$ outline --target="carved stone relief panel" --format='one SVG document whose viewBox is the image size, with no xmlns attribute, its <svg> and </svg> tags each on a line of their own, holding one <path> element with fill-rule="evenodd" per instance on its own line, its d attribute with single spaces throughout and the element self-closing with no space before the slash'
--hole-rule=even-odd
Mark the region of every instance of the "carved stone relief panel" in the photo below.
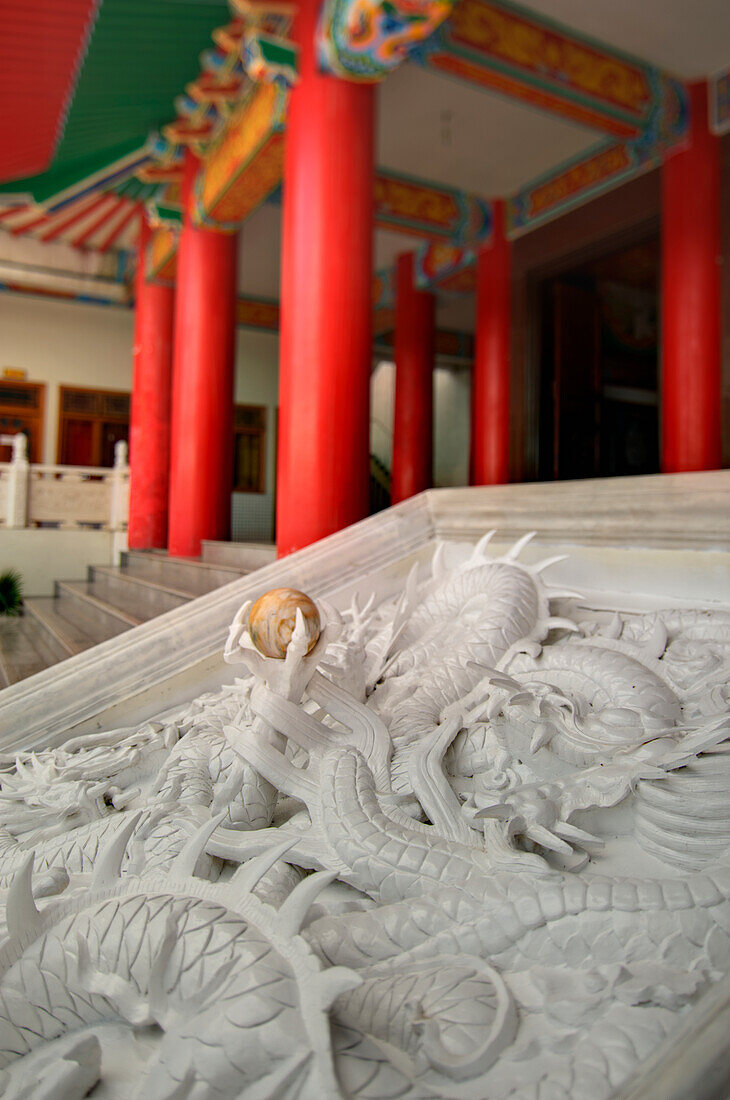
<svg viewBox="0 0 730 1100">
<path fill-rule="evenodd" d="M 730 969 L 730 688 L 730 611 L 666 607 L 646 614 L 592 605 L 578 593 L 549 584 L 551 561 L 526 566 L 521 542 L 495 557 L 486 538 L 467 552 L 436 550 L 426 581 L 414 570 L 397 599 L 373 595 L 343 613 L 288 589 L 237 613 L 224 651 L 231 682 L 143 725 L 78 736 L 61 747 L 2 760 L 0 799 L 4 923 L 0 959 L 0 1086 L 5 1097 L 286 1098 L 608 1098 L 672 1035 L 704 992 Z"/>
</svg>

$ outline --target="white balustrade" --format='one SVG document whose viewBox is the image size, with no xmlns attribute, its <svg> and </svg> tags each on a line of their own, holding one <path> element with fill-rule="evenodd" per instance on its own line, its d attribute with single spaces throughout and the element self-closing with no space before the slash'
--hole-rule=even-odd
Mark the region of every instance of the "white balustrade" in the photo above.
<svg viewBox="0 0 730 1100">
<path fill-rule="evenodd" d="M 0 436 L 0 444 L 10 444 L 13 448 L 12 461 L 0 464 L 0 528 L 15 529 L 43 525 L 70 529 L 89 527 L 113 531 L 126 530 L 129 504 L 129 471 L 126 442 L 120 440 L 115 447 L 115 463 L 113 468 L 40 464 L 29 464 L 27 457 L 27 440 L 21 432 L 13 436 Z"/>
</svg>

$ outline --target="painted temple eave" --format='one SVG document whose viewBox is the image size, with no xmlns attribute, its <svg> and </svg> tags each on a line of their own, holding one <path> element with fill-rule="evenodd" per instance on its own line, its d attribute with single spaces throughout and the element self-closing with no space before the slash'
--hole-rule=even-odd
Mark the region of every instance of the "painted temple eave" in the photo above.
<svg viewBox="0 0 730 1100">
<path fill-rule="evenodd" d="M 445 0 L 423 0 L 420 7 L 384 14 L 377 2 L 368 9 L 372 32 L 356 38 L 349 0 L 332 0 L 324 7 L 318 32 L 321 62 L 348 79 L 382 80 L 405 59 L 500 93 L 516 96 L 538 109 L 595 127 L 596 148 L 524 186 L 508 199 L 508 238 L 515 237 L 660 163 L 667 151 L 683 141 L 687 130 L 686 97 L 681 83 L 651 66 L 508 4 L 463 0 L 454 8 Z M 283 67 L 292 5 L 268 5 L 264 16 L 243 4 L 242 14 L 213 34 L 214 49 L 202 55 L 202 74 L 175 103 L 182 112 L 176 124 L 162 128 L 168 137 L 145 152 L 154 158 L 129 170 L 148 185 L 148 198 L 168 210 L 165 228 L 170 233 L 178 185 L 181 141 L 205 155 L 204 171 L 198 182 L 197 218 L 204 224 L 232 231 L 277 191 L 281 178 L 281 138 L 285 122 L 287 89 L 296 78 L 296 50 Z M 376 181 L 379 226 L 426 238 L 418 253 L 418 286 L 423 289 L 471 287 L 467 273 L 475 264 L 475 248 L 489 240 L 491 210 L 489 200 L 382 171 Z M 72 223 L 51 220 L 60 197 L 67 207 L 74 196 L 61 193 L 51 177 L 37 181 L 32 203 L 0 210 L 6 228 L 43 237 L 68 234 L 77 223 L 84 232 L 71 235 L 82 247 L 134 248 L 145 196 L 123 195 L 101 207 L 97 221 L 83 219 L 92 195 L 108 195 L 104 182 L 91 175 L 68 212 Z M 720 75 L 714 82 L 712 117 L 723 126 L 726 85 Z M 260 40 L 272 40 L 279 52 L 262 53 Z M 148 207 L 153 222 L 159 217 L 157 204 Z"/>
</svg>

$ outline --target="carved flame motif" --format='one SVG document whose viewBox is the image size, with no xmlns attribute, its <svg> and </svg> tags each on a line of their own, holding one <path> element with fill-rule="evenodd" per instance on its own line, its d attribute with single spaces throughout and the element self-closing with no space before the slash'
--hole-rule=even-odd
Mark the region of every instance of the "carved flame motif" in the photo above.
<svg viewBox="0 0 730 1100">
<path fill-rule="evenodd" d="M 59 748 L 4 761 L 0 774 L 0 872 L 5 916 L 0 955 L 0 1093 L 5 1097 L 176 1098 L 457 1098 L 607 1098 L 677 1027 L 684 1010 L 730 967 L 730 768 L 728 762 L 730 613 L 659 609 L 643 614 L 591 609 L 577 594 L 545 583 L 551 561 L 524 563 L 525 538 L 503 557 L 489 555 L 489 535 L 471 550 L 440 547 L 427 573 L 415 566 L 399 598 L 353 602 L 346 612 L 296 593 L 273 598 L 276 608 L 295 600 L 286 646 L 267 656 L 267 616 L 246 604 L 234 619 L 224 655 L 244 676 L 144 725 L 78 737 Z"/>
</svg>

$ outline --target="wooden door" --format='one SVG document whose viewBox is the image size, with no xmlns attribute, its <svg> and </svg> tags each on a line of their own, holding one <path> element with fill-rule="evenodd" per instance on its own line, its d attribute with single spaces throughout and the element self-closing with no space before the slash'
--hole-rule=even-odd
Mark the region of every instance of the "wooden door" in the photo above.
<svg viewBox="0 0 730 1100">
<path fill-rule="evenodd" d="M 266 439 L 266 408 L 262 406 L 252 406 L 236 405 L 234 409 L 234 454 L 233 491 L 265 493 Z"/>
<path fill-rule="evenodd" d="M 28 442 L 28 457 L 30 462 L 39 463 L 42 457 L 42 448 L 44 385 L 40 384 L 1 380 L 0 385 L 0 435 L 13 435 L 21 432 L 26 435 Z M 0 462 L 10 462 L 12 457 L 12 447 L 8 445 L 0 445 Z"/>
<path fill-rule="evenodd" d="M 79 466 L 91 466 L 96 465 L 94 458 L 95 454 L 94 423 L 83 419 L 67 418 L 63 422 L 62 465 Z"/>
<path fill-rule="evenodd" d="M 58 443 L 58 463 L 64 465 L 109 467 L 114 465 L 114 445 L 120 439 L 128 440 L 130 394 L 118 391 L 92 390 L 61 386 Z"/>
<path fill-rule="evenodd" d="M 554 356 L 553 406 L 553 475 L 556 480 L 598 476 L 600 468 L 600 318 L 598 298 L 593 287 L 557 281 L 553 284 Z"/>
</svg>

